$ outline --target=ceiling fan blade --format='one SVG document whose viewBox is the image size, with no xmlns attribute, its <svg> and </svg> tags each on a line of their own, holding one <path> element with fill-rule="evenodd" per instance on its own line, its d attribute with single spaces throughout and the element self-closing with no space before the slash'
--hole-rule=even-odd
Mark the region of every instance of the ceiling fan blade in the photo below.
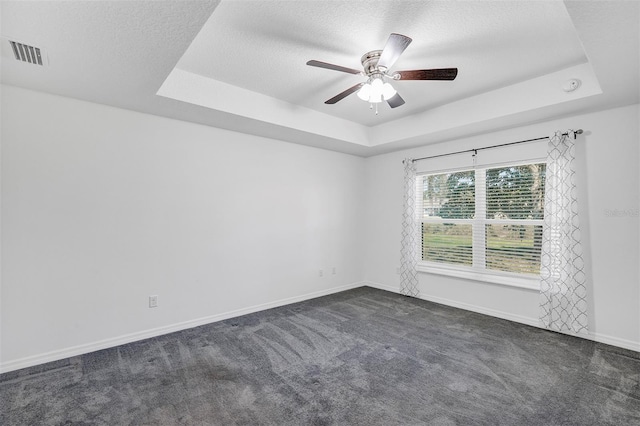
<svg viewBox="0 0 640 426">
<path fill-rule="evenodd" d="M 310 66 L 313 66 L 332 70 L 339 71 L 352 74 L 361 74 L 361 71 L 328 63 L 314 60 L 309 60 L 306 64 Z"/>
<path fill-rule="evenodd" d="M 458 68 L 444 68 L 442 69 L 431 69 L 419 70 L 399 71 L 396 73 L 400 75 L 399 80 L 454 80 L 458 73 Z"/>
<path fill-rule="evenodd" d="M 392 108 L 395 108 L 400 106 L 404 104 L 405 102 L 403 98 L 397 93 L 394 96 L 387 100 L 388 105 Z"/>
<path fill-rule="evenodd" d="M 359 83 L 342 92 L 341 93 L 326 101 L 325 100 L 325 104 L 334 104 L 351 94 L 359 90 L 365 83 L 363 82 L 364 83 Z"/>
<path fill-rule="evenodd" d="M 377 63 L 377 67 L 383 67 L 387 69 L 391 68 L 396 61 L 412 41 L 412 39 L 406 36 L 400 34 L 392 33 L 389 37 Z"/>
</svg>

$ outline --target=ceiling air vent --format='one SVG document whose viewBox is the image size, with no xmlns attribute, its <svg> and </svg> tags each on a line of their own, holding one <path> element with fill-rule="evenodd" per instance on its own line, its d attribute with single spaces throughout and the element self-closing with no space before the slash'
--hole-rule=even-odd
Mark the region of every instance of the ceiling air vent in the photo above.
<svg viewBox="0 0 640 426">
<path fill-rule="evenodd" d="M 39 65 L 43 65 L 42 54 L 40 48 L 9 40 L 15 59 L 21 61 Z"/>
<path fill-rule="evenodd" d="M 18 42 L 15 37 L 0 36 L 1 55 L 3 59 L 14 59 L 22 63 L 43 66 L 48 66 L 49 64 L 48 56 L 46 50 L 41 47 L 35 47 L 32 43 Z"/>
</svg>

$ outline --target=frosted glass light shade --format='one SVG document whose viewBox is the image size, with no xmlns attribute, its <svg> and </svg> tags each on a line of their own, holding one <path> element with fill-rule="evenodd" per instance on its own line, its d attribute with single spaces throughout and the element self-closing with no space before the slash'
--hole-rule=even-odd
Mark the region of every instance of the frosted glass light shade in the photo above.
<svg viewBox="0 0 640 426">
<path fill-rule="evenodd" d="M 395 96 L 397 92 L 390 83 L 384 83 L 383 87 L 382 88 L 382 95 L 384 99 L 384 100 L 388 100 L 394 96 Z"/>
<path fill-rule="evenodd" d="M 357 95 L 360 99 L 370 103 L 379 103 L 396 95 L 396 90 L 388 83 L 383 82 L 382 78 L 374 78 L 366 83 L 358 90 Z"/>
<path fill-rule="evenodd" d="M 365 101 L 369 101 L 370 96 L 371 92 L 371 86 L 369 83 L 365 83 L 360 89 L 357 93 L 357 96 L 361 99 Z"/>
<path fill-rule="evenodd" d="M 383 83 L 381 79 L 377 78 L 371 82 L 371 91 L 369 101 L 371 103 L 378 103 L 382 101 L 383 89 Z"/>
</svg>

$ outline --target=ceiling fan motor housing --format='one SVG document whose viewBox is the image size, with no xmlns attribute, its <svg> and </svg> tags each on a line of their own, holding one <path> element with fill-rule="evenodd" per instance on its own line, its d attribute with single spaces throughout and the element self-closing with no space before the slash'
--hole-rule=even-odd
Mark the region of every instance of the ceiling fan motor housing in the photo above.
<svg viewBox="0 0 640 426">
<path fill-rule="evenodd" d="M 366 53 L 362 56 L 361 60 L 364 70 L 365 74 L 369 76 L 372 74 L 378 73 L 383 74 L 383 70 L 379 69 L 377 65 L 380 57 L 382 53 L 382 50 L 375 50 Z"/>
</svg>

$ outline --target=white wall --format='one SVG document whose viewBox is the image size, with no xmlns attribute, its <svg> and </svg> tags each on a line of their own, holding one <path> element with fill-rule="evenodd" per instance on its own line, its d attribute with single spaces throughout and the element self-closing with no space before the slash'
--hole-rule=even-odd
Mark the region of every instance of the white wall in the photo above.
<svg viewBox="0 0 640 426">
<path fill-rule="evenodd" d="M 398 278 L 402 175 L 401 158 L 436 154 L 547 135 L 556 129 L 583 128 L 587 133 L 578 139 L 578 184 L 593 296 L 589 310 L 595 339 L 640 351 L 639 217 L 607 215 L 606 210 L 637 211 L 640 197 L 638 105 L 583 115 L 366 159 L 25 90 L 2 85 L 1 222 L 2 281 L 0 291 L 0 372 L 23 367 L 360 285 L 364 281 L 383 288 L 398 290 Z M 425 298 L 526 323 L 537 324 L 537 294 L 529 290 L 420 273 L 420 288 Z M 147 297 L 158 294 L 160 307 L 149 309 Z"/>
<path fill-rule="evenodd" d="M 360 232 L 364 159 L 356 157 L 11 87 L 2 86 L 2 212 L 1 365 L 4 371 L 145 337 L 356 285 L 362 278 Z M 159 295 L 159 308 L 148 309 L 148 295 Z"/>
<path fill-rule="evenodd" d="M 591 331 L 594 339 L 640 351 L 640 278 L 638 268 L 640 261 L 640 220 L 637 215 L 639 204 L 640 178 L 638 165 L 640 136 L 638 126 L 640 116 L 638 105 L 581 115 L 499 132 L 490 133 L 430 146 L 368 158 L 365 170 L 365 231 L 365 280 L 378 287 L 397 290 L 400 282 L 395 270 L 399 265 L 401 209 L 402 203 L 402 158 L 413 158 L 545 136 L 556 130 L 583 128 L 586 133 L 577 139 L 577 181 L 583 234 L 590 274 L 589 286 L 592 297 L 589 309 Z M 536 291 L 424 273 L 419 273 L 419 284 L 422 297 L 431 300 L 530 324 L 537 324 L 538 310 L 538 295 Z M 486 150 L 482 154 L 500 156 L 500 150 Z M 618 216 L 610 214 L 618 209 Z"/>
</svg>

